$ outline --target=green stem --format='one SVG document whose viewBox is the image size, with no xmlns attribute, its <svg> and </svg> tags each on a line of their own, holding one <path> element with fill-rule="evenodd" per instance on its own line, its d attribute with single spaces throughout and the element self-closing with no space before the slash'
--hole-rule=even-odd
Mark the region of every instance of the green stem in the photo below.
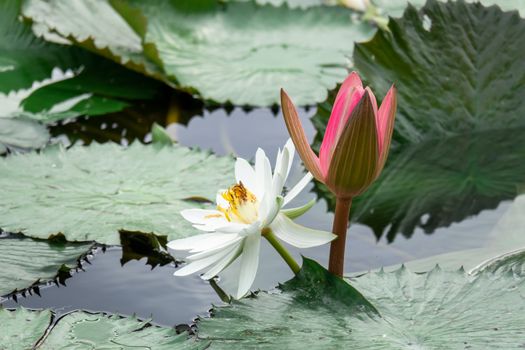
<svg viewBox="0 0 525 350">
<path fill-rule="evenodd" d="M 266 229 L 263 235 L 268 241 L 272 245 L 285 261 L 289 266 L 294 273 L 294 274 L 298 274 L 300 270 L 300 267 L 290 254 L 286 249 L 277 239 L 272 231 L 268 229 Z"/>
</svg>

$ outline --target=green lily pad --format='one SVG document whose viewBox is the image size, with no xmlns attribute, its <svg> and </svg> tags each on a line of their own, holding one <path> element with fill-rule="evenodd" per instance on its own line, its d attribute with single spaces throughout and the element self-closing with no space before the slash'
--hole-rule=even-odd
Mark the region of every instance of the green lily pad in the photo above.
<svg viewBox="0 0 525 350">
<path fill-rule="evenodd" d="M 0 238 L 0 297 L 18 290 L 22 290 L 31 286 L 38 282 L 44 283 L 53 280 L 58 275 L 59 271 L 64 272 L 70 269 L 78 266 L 78 260 L 91 249 L 92 244 L 72 244 L 70 243 L 60 244 L 26 238 L 9 237 L 5 238 Z"/>
<path fill-rule="evenodd" d="M 93 348 L 113 348 L 117 345 L 119 349 L 136 348 L 145 348 L 155 350 L 171 349 L 169 350 L 204 349 L 208 345 L 204 342 L 198 344 L 192 339 L 188 339 L 187 333 L 177 334 L 174 328 L 168 328 L 152 326 L 146 321 L 140 321 L 134 317 L 128 318 L 122 318 L 118 316 L 109 316 L 101 314 L 91 314 L 84 312 L 73 312 L 60 319 L 43 342 L 37 349 L 67 349 L 79 347 L 84 347 L 88 344 Z"/>
<path fill-rule="evenodd" d="M 270 6 L 258 6 L 252 3 L 233 2 L 222 8 L 215 6 L 197 11 L 185 10 L 176 7 L 170 2 L 154 3 L 134 2 L 145 14 L 148 24 L 145 42 L 154 46 L 167 75 L 177 80 L 180 86 L 194 89 L 205 99 L 242 105 L 268 106 L 279 102 L 279 89 L 284 87 L 298 105 L 312 104 L 326 99 L 327 91 L 343 80 L 347 73 L 348 59 L 352 52 L 352 45 L 342 44 L 368 39 L 375 30 L 370 24 L 351 19 L 351 11 L 339 8 L 315 7 L 304 10 Z"/>
<path fill-rule="evenodd" d="M 57 322 L 52 324 L 54 316 L 50 310 L 36 311 L 31 311 L 21 308 L 14 311 L 9 311 L 0 308 L 0 322 L 2 326 L 2 333 L 0 333 L 0 348 L 5 349 L 89 349 L 122 349 L 135 348 L 157 350 L 169 349 L 178 350 L 203 349 L 209 344 L 205 342 L 196 342 L 192 339 L 188 339 L 188 333 L 177 334 L 174 328 L 166 328 L 151 325 L 148 321 L 140 321 L 134 317 L 124 318 L 115 315 L 93 314 L 81 311 L 73 312 L 59 318 Z"/>
<path fill-rule="evenodd" d="M 394 137 L 401 142 L 418 142 L 425 139 L 456 135 L 465 132 L 506 128 L 525 125 L 525 105 L 522 98 L 525 94 L 525 67 L 519 58 L 525 50 L 525 21 L 515 12 L 503 12 L 497 7 L 484 7 L 479 4 L 469 4 L 462 1 L 444 3 L 430 0 L 419 12 L 413 7 L 408 7 L 402 18 L 389 21 L 390 32 L 379 30 L 371 41 L 355 45 L 354 65 L 372 87 L 377 96 L 383 96 L 394 81 L 398 88 L 398 110 Z"/>
<path fill-rule="evenodd" d="M 75 146 L 67 150 L 57 147 L 38 153 L 15 155 L 0 160 L 0 228 L 10 232 L 21 232 L 29 236 L 44 238 L 60 232 L 70 241 L 94 241 L 107 244 L 119 244 L 119 230 L 151 232 L 161 235 L 167 235 L 170 240 L 185 237 L 198 232 L 179 215 L 180 210 L 204 205 L 187 199 L 193 197 L 215 198 L 216 190 L 229 186 L 233 180 L 233 160 L 229 157 L 216 157 L 209 153 L 177 146 L 155 147 L 135 143 L 127 148 L 114 144 L 93 144 L 89 147 Z"/>
<path fill-rule="evenodd" d="M 52 314 L 50 310 L 46 310 L 38 312 L 29 311 L 23 308 L 18 309 L 14 312 L 10 312 L 0 307 L 0 323 L 2 326 L 2 332 L 0 332 L 0 349 L 6 350 L 11 349 L 32 349 L 33 347 L 43 335 L 45 331 L 49 326 L 52 320 Z"/>
<path fill-rule="evenodd" d="M 50 77 L 53 69 L 58 68 L 65 70 L 73 66 L 76 61 L 82 54 L 80 50 L 67 46 L 48 43 L 34 36 L 30 26 L 19 21 L 19 15 L 21 0 L 10 0 L 0 2 L 0 93 L 6 93 L 10 91 L 29 88 L 36 81 L 40 81 Z"/>
<path fill-rule="evenodd" d="M 209 349 L 243 349 L 247 348 L 268 349 L 280 348 L 293 349 L 313 348 L 384 349 L 515 349 L 524 345 L 523 326 L 525 319 L 525 304 L 522 299 L 525 288 L 525 278 L 511 273 L 484 272 L 476 276 L 469 276 L 463 270 L 448 272 L 436 267 L 433 271 L 423 274 L 415 274 L 404 268 L 391 273 L 382 272 L 372 273 L 349 280 L 374 306 L 379 314 L 347 305 L 349 299 L 359 300 L 361 296 L 352 297 L 348 291 L 349 285 L 341 283 L 329 289 L 312 278 L 308 284 L 297 282 L 297 278 L 280 287 L 281 291 L 272 293 L 260 292 L 257 296 L 240 301 L 228 306 L 214 308 L 212 318 L 199 320 L 199 338 L 213 341 Z M 305 260 L 302 275 L 328 275 L 327 271 L 315 263 Z"/>
<path fill-rule="evenodd" d="M 114 60 L 130 68 L 153 75 L 161 74 L 159 68 L 143 55 L 141 38 L 123 18 L 116 12 L 108 1 L 102 0 L 69 1 L 65 2 L 58 0 L 45 1 L 39 0 L 25 0 L 22 9 L 23 15 L 32 21 L 47 28 L 51 32 L 80 46 Z"/>
<path fill-rule="evenodd" d="M 404 11 L 409 4 L 418 8 L 422 7 L 425 4 L 426 0 L 372 0 L 375 5 L 381 10 L 382 14 L 386 16 L 397 17 L 402 16 Z M 525 3 L 520 0 L 465 0 L 471 3 L 478 2 L 485 6 L 498 5 L 502 10 L 506 11 L 519 10 L 521 17 L 525 16 Z M 442 0 L 440 1 L 444 2 L 446 1 Z"/>
</svg>

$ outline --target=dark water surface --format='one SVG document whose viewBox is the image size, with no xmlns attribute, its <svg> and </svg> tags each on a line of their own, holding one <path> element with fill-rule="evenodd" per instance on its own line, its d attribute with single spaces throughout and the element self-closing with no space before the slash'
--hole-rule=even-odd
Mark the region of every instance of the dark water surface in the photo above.
<svg viewBox="0 0 525 350">
<path fill-rule="evenodd" d="M 49 285 L 40 289 L 41 296 L 18 297 L 18 304 L 11 300 L 3 302 L 4 307 L 15 307 L 19 305 L 31 308 L 52 308 L 60 312 L 82 309 L 130 315 L 135 314 L 142 318 L 151 318 L 156 323 L 170 326 L 183 323 L 189 323 L 198 315 L 206 315 L 211 305 L 221 303 L 220 299 L 208 283 L 197 276 L 174 277 L 175 265 L 158 266 L 153 269 L 146 263 L 146 259 L 131 261 L 121 266 L 121 248 L 111 247 L 103 253 L 100 249 L 90 259 L 90 264 L 83 263 L 84 271 L 79 271 L 66 281 L 66 286 Z M 356 223 L 351 226 L 347 241 L 346 272 L 363 271 L 447 252 L 479 247 L 484 244 L 490 231 L 505 212 L 513 200 L 509 199 L 497 204 L 495 209 L 483 210 L 447 227 L 439 227 L 429 234 L 417 226 L 409 236 L 381 237 L 378 241 L 371 227 Z M 256 109 L 248 112 L 236 107 L 230 114 L 221 108 L 211 112 L 205 111 L 199 116 L 190 120 L 187 125 L 167 121 L 158 116 L 152 119 L 162 124 L 168 124 L 167 131 L 182 145 L 207 149 L 221 155 L 232 153 L 250 159 L 261 146 L 273 160 L 278 148 L 286 142 L 288 135 L 281 115 L 275 116 L 270 109 Z M 263 242 L 259 270 L 254 289 L 269 289 L 292 277 L 292 273 L 273 249 Z M 131 139 L 137 138 L 149 141 L 150 135 L 143 131 L 145 127 L 134 126 L 122 127 L 117 121 L 92 118 L 95 124 L 87 129 L 95 132 L 99 141 L 111 140 L 118 141 L 118 135 Z M 326 201 L 320 200 L 310 211 L 298 220 L 301 224 L 330 231 L 333 214 L 328 212 Z M 300 251 L 290 247 L 291 252 L 299 260 L 301 254 L 326 264 L 328 256 L 328 246 Z M 237 266 L 234 266 L 220 276 L 220 284 L 226 291 L 231 291 Z M 301 114 L 308 137 L 312 140 L 316 131 L 308 119 L 316 112 L 312 109 L 308 111 L 302 110 Z M 288 184 L 292 185 L 302 177 L 303 169 L 296 156 L 295 162 Z M 299 205 L 317 196 L 306 189 L 294 202 Z M 65 134 L 71 135 L 75 125 L 52 129 L 55 135 Z M 103 130 L 116 130 L 111 137 L 106 137 Z M 140 122 L 149 129 L 152 120 Z M 77 136 L 83 132 L 76 129 Z"/>
</svg>

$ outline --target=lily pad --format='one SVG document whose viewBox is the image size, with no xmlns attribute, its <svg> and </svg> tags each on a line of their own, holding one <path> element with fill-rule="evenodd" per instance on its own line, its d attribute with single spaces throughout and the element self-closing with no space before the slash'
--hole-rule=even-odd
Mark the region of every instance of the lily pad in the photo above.
<svg viewBox="0 0 525 350">
<path fill-rule="evenodd" d="M 50 77 L 53 69 L 58 68 L 65 70 L 72 67 L 82 53 L 79 49 L 66 46 L 48 43 L 34 36 L 30 26 L 19 21 L 19 16 L 21 0 L 10 0 L 0 2 L 0 93 L 6 93 L 10 91 L 29 88 L 36 81 L 40 81 Z"/>
<path fill-rule="evenodd" d="M 123 18 L 114 10 L 109 1 L 103 0 L 62 1 L 58 0 L 25 0 L 22 9 L 23 15 L 35 23 L 46 28 L 51 32 L 80 46 L 114 60 L 130 68 L 154 75 L 160 74 L 159 68 L 143 55 L 141 38 Z"/>
<path fill-rule="evenodd" d="M 146 321 L 140 321 L 134 317 L 124 318 L 115 315 L 95 314 L 79 311 L 68 314 L 58 319 L 56 323 L 52 323 L 54 316 L 50 310 L 36 311 L 31 311 L 21 308 L 14 311 L 10 311 L 0 308 L 0 322 L 2 326 L 2 333 L 0 333 L 0 348 L 5 349 L 88 349 L 112 349 L 143 348 L 154 350 L 172 349 L 177 350 L 204 349 L 208 344 L 204 342 L 197 343 L 192 339 L 188 339 L 188 333 L 177 334 L 174 328 L 165 328 L 152 325 Z"/>
<path fill-rule="evenodd" d="M 382 14 L 386 16 L 397 17 L 402 16 L 404 11 L 409 4 L 418 8 L 422 7 L 426 1 L 424 0 L 372 0 L 375 5 L 380 8 Z M 471 3 L 478 2 L 485 6 L 498 5 L 502 10 L 507 11 L 518 10 L 521 16 L 525 17 L 525 3 L 520 0 L 465 0 Z M 440 1 L 445 2 L 445 0 Z"/>
<path fill-rule="evenodd" d="M 228 187 L 233 180 L 233 160 L 229 157 L 216 157 L 207 152 L 192 150 L 179 146 L 154 147 L 135 143 L 127 148 L 114 144 L 93 144 L 89 147 L 75 146 L 67 150 L 61 147 L 47 148 L 44 152 L 15 155 L 0 160 L 0 228 L 10 232 L 21 232 L 29 236 L 44 238 L 60 232 L 70 241 L 94 241 L 107 244 L 119 244 L 119 230 L 151 232 L 161 235 L 167 235 L 170 240 L 189 236 L 197 231 L 178 214 L 183 209 L 205 206 L 190 199 L 194 197 L 214 198 L 218 189 Z"/>
<path fill-rule="evenodd" d="M 31 286 L 38 282 L 44 283 L 55 279 L 60 271 L 68 270 L 78 266 L 78 261 L 82 255 L 88 253 L 93 244 L 78 244 L 66 243 L 62 244 L 52 243 L 47 241 L 35 240 L 28 238 L 8 237 L 6 238 L 0 238 L 0 297 L 18 290 L 22 290 Z"/>
<path fill-rule="evenodd" d="M 214 7 L 204 10 L 194 11 L 177 9 L 171 2 L 134 2 L 143 10 L 148 22 L 145 42 L 155 47 L 166 74 L 175 79 L 181 86 L 194 89 L 205 99 L 242 105 L 266 106 L 279 103 L 279 88 L 285 88 L 297 104 L 306 105 L 325 100 L 327 91 L 343 80 L 347 73 L 348 58 L 352 53 L 352 45 L 340 44 L 368 39 L 375 30 L 370 24 L 351 19 L 351 11 L 339 8 L 323 7 L 314 7 L 304 10 L 270 6 L 258 6 L 252 3 L 230 2 L 223 8 Z"/>
<path fill-rule="evenodd" d="M 49 326 L 52 320 L 52 314 L 50 310 L 48 310 L 37 312 L 32 312 L 23 308 L 18 309 L 14 312 L 10 312 L 0 307 L 0 323 L 2 326 L 2 332 L 0 332 L 0 349 L 32 349 L 33 347 L 43 335 L 45 331 Z"/>
<path fill-rule="evenodd" d="M 324 290 L 325 283 L 317 283 L 313 277 L 308 284 L 299 283 L 294 279 L 281 287 L 281 291 L 273 293 L 260 292 L 257 296 L 222 307 L 214 308 L 212 318 L 199 320 L 199 338 L 212 341 L 211 349 L 255 348 L 262 349 L 286 348 L 290 349 L 319 348 L 384 349 L 438 349 L 491 348 L 512 349 L 523 347 L 523 325 L 525 321 L 525 305 L 522 300 L 525 289 L 525 278 L 511 273 L 484 272 L 476 276 L 469 276 L 463 270 L 447 272 L 436 267 L 433 271 L 423 274 L 414 274 L 404 267 L 392 273 L 381 272 L 368 274 L 350 281 L 374 306 L 379 314 L 347 305 L 347 299 L 352 299 L 348 292 L 349 285 L 340 285 Z M 322 267 L 305 259 L 302 273 L 306 275 L 329 274 Z"/>
<path fill-rule="evenodd" d="M 153 326 L 146 321 L 140 321 L 134 317 L 128 318 L 122 318 L 116 315 L 110 316 L 102 314 L 92 314 L 84 312 L 73 312 L 60 319 L 43 342 L 37 349 L 67 349 L 86 346 L 87 343 L 94 348 L 114 348 L 117 344 L 118 348 L 145 348 L 153 350 L 173 350 L 206 349 L 207 343 L 197 343 L 192 339 L 188 339 L 188 333 L 177 334 L 174 328 L 168 328 Z"/>
<path fill-rule="evenodd" d="M 503 12 L 497 7 L 484 7 L 479 4 L 471 4 L 460 1 L 444 3 L 431 0 L 418 12 L 412 5 L 407 8 L 402 18 L 389 21 L 390 32 L 379 30 L 370 42 L 356 44 L 354 55 L 355 66 L 372 87 L 378 96 L 383 96 L 394 81 L 398 88 L 398 111 L 394 137 L 400 142 L 418 142 L 424 139 L 455 135 L 466 132 L 506 128 L 525 125 L 525 104 L 522 98 L 525 94 L 525 67 L 519 58 L 525 50 L 525 21 L 515 12 Z"/>
</svg>

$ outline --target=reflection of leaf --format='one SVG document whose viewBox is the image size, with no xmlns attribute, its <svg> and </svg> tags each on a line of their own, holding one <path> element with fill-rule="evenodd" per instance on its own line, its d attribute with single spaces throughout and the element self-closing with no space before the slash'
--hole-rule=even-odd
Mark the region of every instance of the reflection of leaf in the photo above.
<svg viewBox="0 0 525 350">
<path fill-rule="evenodd" d="M 163 266 L 170 263 L 175 262 L 174 258 L 166 252 L 167 236 L 159 236 L 152 233 L 146 233 L 120 230 L 120 243 L 122 247 L 122 257 L 120 261 L 122 265 L 123 265 L 132 260 L 139 260 L 145 257 L 147 258 L 146 264 L 150 265 L 153 268 L 157 266 Z"/>
<path fill-rule="evenodd" d="M 11 312 L 0 308 L 0 324 L 2 324 L 2 331 L 0 335 L 0 348 L 5 349 L 105 349 L 125 349 L 136 348 L 156 350 L 162 350 L 166 349 L 175 350 L 204 349 L 208 344 L 204 342 L 198 343 L 188 338 L 188 333 L 177 334 L 175 329 L 154 326 L 145 321 L 141 321 L 134 317 L 124 318 L 114 315 L 95 314 L 79 311 L 70 313 L 60 318 L 54 324 L 52 314 L 49 310 L 37 311 L 30 311 L 22 308 Z"/>
<path fill-rule="evenodd" d="M 58 244 L 26 238 L 9 237 L 5 238 L 0 238 L 0 297 L 17 290 L 21 290 L 29 287 L 39 281 L 43 283 L 54 279 L 57 275 L 59 271 L 64 272 L 78 265 L 78 259 L 89 251 L 93 244 L 74 244 L 68 243 L 62 244 Z"/>
<path fill-rule="evenodd" d="M 391 154 L 388 165 L 381 177 L 368 191 L 354 200 L 352 219 L 373 228 L 379 239 L 387 228 L 387 238 L 391 242 L 399 231 L 409 238 L 417 226 L 430 234 L 440 227 L 445 227 L 455 222 L 460 222 L 469 216 L 476 215 L 483 210 L 496 208 L 501 201 L 512 199 L 518 194 L 518 185 L 525 183 L 525 163 L 523 159 L 525 152 L 525 143 L 523 139 L 525 128 L 518 128 L 471 134 L 466 134 L 441 140 L 431 140 L 406 147 L 395 154 Z"/>
<path fill-rule="evenodd" d="M 287 283 L 281 289 L 282 293 L 270 293 L 260 292 L 256 297 L 242 300 L 226 307 L 216 307 L 213 311 L 213 318 L 199 320 L 199 338 L 212 340 L 211 349 L 244 349 L 248 348 L 269 349 L 279 348 L 302 349 L 306 346 L 315 349 L 465 349 L 514 349 L 523 346 L 523 325 L 525 321 L 525 304 L 522 297 L 525 292 L 525 279 L 517 275 L 485 272 L 473 277 L 467 275 L 462 271 L 447 272 L 436 268 L 428 273 L 416 274 L 402 268 L 392 273 L 371 273 L 349 280 L 379 311 L 380 316 L 348 306 L 347 300 L 352 298 L 342 286 L 323 289 L 326 285 L 313 278 L 308 288 L 318 291 L 309 294 L 309 298 L 296 297 L 306 294 L 302 283 Z M 321 273 L 312 270 L 311 264 L 306 262 L 302 273 L 308 276 Z M 328 275 L 324 269 L 315 267 Z"/>
<path fill-rule="evenodd" d="M 216 157 L 211 154 L 174 145 L 160 148 L 135 143 L 126 148 L 113 144 L 93 144 L 88 147 L 75 146 L 67 150 L 57 147 L 39 154 L 34 153 L 11 156 L 0 160 L 0 227 L 9 232 L 22 232 L 27 235 L 44 238 L 61 231 L 69 241 L 95 240 L 101 243 L 116 244 L 120 242 L 118 233 L 120 229 L 156 233 L 174 239 L 189 236 L 196 230 L 179 215 L 181 209 L 203 206 L 183 199 L 191 196 L 214 197 L 218 188 L 226 188 L 232 180 L 233 159 L 226 157 Z"/>
<path fill-rule="evenodd" d="M 484 7 L 478 4 L 467 4 L 462 1 L 443 3 L 434 0 L 430 0 L 420 11 L 408 6 L 403 18 L 390 21 L 389 26 L 391 33 L 380 30 L 371 41 L 355 45 L 354 60 L 356 68 L 371 85 L 378 96 L 383 96 L 394 81 L 398 88 L 398 110 L 395 129 L 395 138 L 401 142 L 416 142 L 426 139 L 454 135 L 475 130 L 487 130 L 525 125 L 525 104 L 522 98 L 525 94 L 525 66 L 520 59 L 525 51 L 525 19 L 520 18 L 517 13 L 503 12 L 497 7 Z"/>
</svg>

